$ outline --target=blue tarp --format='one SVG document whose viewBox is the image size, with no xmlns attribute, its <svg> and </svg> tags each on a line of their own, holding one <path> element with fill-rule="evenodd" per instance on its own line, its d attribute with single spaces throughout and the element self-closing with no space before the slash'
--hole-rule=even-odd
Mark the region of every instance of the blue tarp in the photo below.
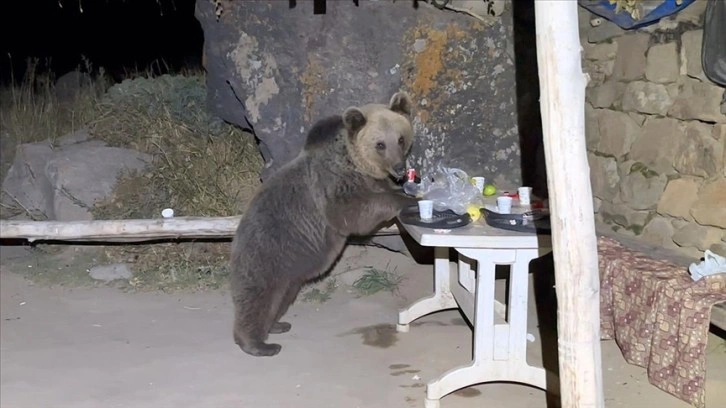
<svg viewBox="0 0 726 408">
<path fill-rule="evenodd" d="M 623 10 L 615 14 L 616 4 L 610 4 L 608 0 L 578 0 L 579 5 L 593 13 L 614 23 L 620 27 L 627 30 L 643 27 L 655 23 L 663 18 L 679 12 L 696 0 L 682 0 L 681 4 L 677 5 L 675 0 L 663 0 L 659 5 L 640 17 L 640 20 L 634 20 L 627 11 Z"/>
</svg>

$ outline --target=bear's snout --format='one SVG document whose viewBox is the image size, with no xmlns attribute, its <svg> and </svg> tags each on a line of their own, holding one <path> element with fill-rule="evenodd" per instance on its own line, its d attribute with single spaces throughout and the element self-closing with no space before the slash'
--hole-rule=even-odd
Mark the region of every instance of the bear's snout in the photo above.
<svg viewBox="0 0 726 408">
<path fill-rule="evenodd" d="M 395 174 L 398 178 L 403 178 L 405 175 L 406 171 L 406 167 L 405 162 L 400 162 L 393 167 Z"/>
</svg>

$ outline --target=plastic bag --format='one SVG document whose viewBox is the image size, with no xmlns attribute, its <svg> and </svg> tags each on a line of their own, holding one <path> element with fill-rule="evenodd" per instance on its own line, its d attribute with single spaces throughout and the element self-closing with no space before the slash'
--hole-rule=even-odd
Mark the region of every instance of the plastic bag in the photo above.
<svg viewBox="0 0 726 408">
<path fill-rule="evenodd" d="M 449 168 L 438 163 L 430 174 L 421 177 L 420 190 L 423 194 L 423 199 L 432 200 L 433 204 L 434 210 L 439 211 L 451 210 L 457 214 L 462 215 L 466 213 L 469 206 L 474 205 L 482 207 L 484 203 L 483 196 L 476 187 L 472 185 L 466 172 L 457 168 Z"/>
<path fill-rule="evenodd" d="M 707 249 L 704 254 L 704 261 L 697 264 L 693 262 L 689 267 L 689 271 L 694 281 L 697 281 L 703 277 L 722 273 L 726 273 L 726 258 L 714 253 Z"/>
</svg>

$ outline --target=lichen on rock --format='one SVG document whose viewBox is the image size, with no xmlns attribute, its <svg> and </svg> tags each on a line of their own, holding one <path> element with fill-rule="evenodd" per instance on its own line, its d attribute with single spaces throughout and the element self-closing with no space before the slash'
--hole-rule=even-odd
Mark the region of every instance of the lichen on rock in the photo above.
<svg viewBox="0 0 726 408">
<path fill-rule="evenodd" d="M 240 79 L 256 91 L 245 98 L 245 107 L 249 113 L 252 124 L 258 123 L 260 119 L 260 105 L 268 103 L 273 96 L 278 94 L 280 90 L 274 77 L 278 74 L 277 63 L 273 55 L 267 52 L 260 52 L 258 49 L 258 41 L 243 31 L 240 31 L 240 36 L 237 45 L 231 52 L 229 57 L 233 61 Z"/>
</svg>

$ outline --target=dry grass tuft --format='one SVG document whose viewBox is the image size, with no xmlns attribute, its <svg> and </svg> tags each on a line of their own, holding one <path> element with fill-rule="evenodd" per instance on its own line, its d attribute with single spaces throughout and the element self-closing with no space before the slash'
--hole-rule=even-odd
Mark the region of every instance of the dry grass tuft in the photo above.
<svg viewBox="0 0 726 408">
<path fill-rule="evenodd" d="M 39 59 L 28 59 L 26 73 L 20 80 L 13 79 L 11 84 L 0 89 L 0 183 L 4 180 L 15 156 L 15 148 L 20 144 L 46 141 L 53 147 L 57 138 L 78 130 L 98 114 L 97 105 L 109 83 L 102 72 L 95 79 L 91 79 L 72 93 L 65 92 L 60 94 L 56 92 L 55 75 L 47 71 L 39 71 Z M 23 208 L 20 204 L 10 204 L 13 200 L 3 199 L 0 205 L 0 218 L 5 219 L 26 213 L 32 219 L 44 219 L 46 215 Z M 78 72 L 91 71 L 92 65 L 86 60 L 83 67 L 77 67 Z M 0 194 L 5 195 L 3 190 Z"/>
<path fill-rule="evenodd" d="M 126 81 L 110 89 L 100 106 L 103 113 L 89 125 L 94 137 L 105 141 L 111 145 L 130 148 L 153 155 L 153 165 L 144 172 L 130 173 L 120 178 L 115 194 L 97 206 L 94 214 L 97 219 L 142 218 L 158 217 L 163 208 L 170 207 L 180 216 L 225 216 L 239 214 L 259 184 L 259 172 L 263 164 L 253 136 L 208 115 L 204 106 L 206 94 L 203 76 L 174 76 L 164 75 L 155 79 L 141 78 Z"/>
<path fill-rule="evenodd" d="M 95 219 L 158 218 L 163 208 L 173 208 L 176 216 L 228 216 L 242 213 L 247 203 L 260 183 L 259 175 L 263 162 L 252 135 L 208 115 L 205 106 L 206 91 L 202 74 L 173 76 L 165 75 L 154 78 L 139 78 L 125 81 L 109 90 L 100 105 L 101 115 L 88 126 L 93 136 L 115 146 L 131 148 L 152 155 L 152 165 L 144 171 L 125 174 L 120 179 L 113 194 L 93 209 Z M 107 249 L 106 254 L 110 260 L 133 262 L 135 275 L 130 284 L 138 290 L 162 290 L 217 288 L 227 275 L 229 243 L 188 242 L 137 246 L 120 246 Z"/>
<path fill-rule="evenodd" d="M 31 143 L 46 140 L 53 144 L 56 139 L 68 133 L 78 130 L 97 115 L 96 107 L 108 84 L 107 79 L 101 74 L 86 86 L 79 89 L 72 100 L 64 100 L 59 98 L 54 85 L 56 78 L 50 72 L 39 72 L 39 59 L 28 59 L 27 70 L 23 78 L 0 90 L 0 139 L 2 143 L 2 154 L 0 166 L 0 175 L 3 179 L 12 162 L 15 146 L 25 143 Z M 85 71 L 92 68 L 90 62 L 86 61 Z"/>
<path fill-rule="evenodd" d="M 133 266 L 134 275 L 128 282 L 129 289 L 135 291 L 155 291 L 172 292 L 182 290 L 195 290 L 218 289 L 227 286 L 229 244 L 221 243 L 197 242 L 187 242 L 183 243 L 166 243 L 111 247 L 106 247 L 104 255 L 105 259 L 110 262 L 127 262 Z"/>
<path fill-rule="evenodd" d="M 139 75 L 108 88 L 104 79 L 98 79 L 91 86 L 82 89 L 72 103 L 59 103 L 53 88 L 54 78 L 49 75 L 40 76 L 32 68 L 22 83 L 1 92 L 0 121 L 4 151 L 19 144 L 47 140 L 51 143 L 58 137 L 81 128 L 87 129 L 94 139 L 105 141 L 108 145 L 129 148 L 149 154 L 152 159 L 150 166 L 143 171 L 122 174 L 112 194 L 91 209 L 95 219 L 159 218 L 162 208 L 174 208 L 176 216 L 228 216 L 242 213 L 253 193 L 260 183 L 259 175 L 263 162 L 253 136 L 208 114 L 206 108 L 206 90 L 204 74 L 200 72 L 186 72 L 180 75 Z M 103 262 L 127 262 L 133 265 L 134 276 L 128 284 L 136 290 L 165 290 L 217 288 L 226 280 L 229 243 L 184 242 L 159 244 L 111 246 L 104 248 Z M 2 178 L 13 160 L 3 152 Z"/>
</svg>

